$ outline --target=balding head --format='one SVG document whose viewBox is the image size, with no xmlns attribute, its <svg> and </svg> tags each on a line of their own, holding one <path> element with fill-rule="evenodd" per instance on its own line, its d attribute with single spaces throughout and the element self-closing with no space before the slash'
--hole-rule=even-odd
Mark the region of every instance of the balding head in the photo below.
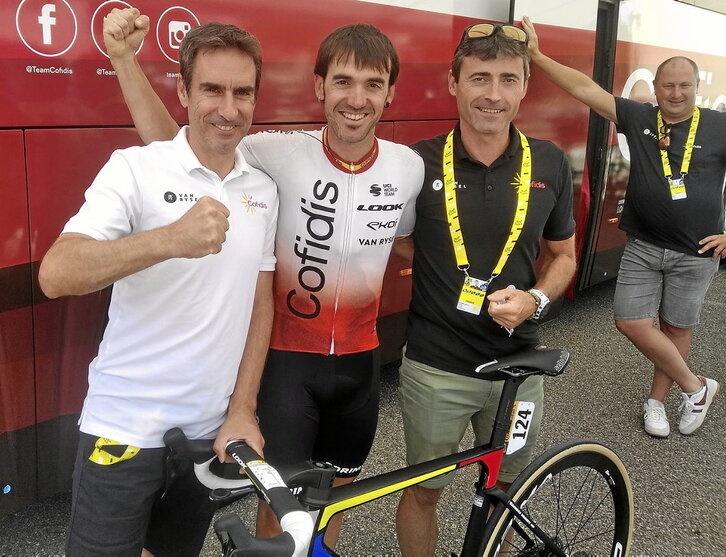
<svg viewBox="0 0 726 557">
<path fill-rule="evenodd" d="M 664 69 L 675 69 L 679 66 L 689 66 L 693 72 L 696 87 L 700 81 L 699 76 L 699 70 L 697 64 L 692 60 L 683 56 L 675 56 L 677 57 L 672 57 L 662 62 L 657 68 L 654 80 L 657 83 Z"/>
</svg>

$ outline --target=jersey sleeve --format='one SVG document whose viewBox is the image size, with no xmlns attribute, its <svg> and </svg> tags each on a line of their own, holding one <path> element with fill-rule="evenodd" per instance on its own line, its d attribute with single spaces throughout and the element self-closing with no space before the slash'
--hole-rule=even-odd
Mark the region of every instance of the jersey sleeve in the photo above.
<svg viewBox="0 0 726 557">
<path fill-rule="evenodd" d="M 416 200 L 421 190 L 423 183 L 425 170 L 422 158 L 414 151 L 410 150 L 412 162 L 410 166 L 410 178 L 411 190 L 399 222 L 396 232 L 396 237 L 403 237 L 412 234 L 414 228 L 416 215 Z"/>
<path fill-rule="evenodd" d="M 63 233 L 77 233 L 84 234 L 98 240 L 114 240 L 127 236 L 133 232 L 138 223 L 141 212 L 141 197 L 137 181 L 124 155 L 117 150 L 103 167 L 85 193 L 85 201 L 76 215 L 69 220 L 63 229 Z"/>
<path fill-rule="evenodd" d="M 561 241 L 570 238 L 575 232 L 575 222 L 573 216 L 573 187 L 571 167 L 564 153 L 561 153 L 561 160 L 557 184 L 558 196 L 554 207 L 545 225 L 543 232 L 543 239 L 550 241 Z"/>
<path fill-rule="evenodd" d="M 621 97 L 615 97 L 616 109 L 616 115 L 618 123 L 616 127 L 619 133 L 626 133 L 634 120 L 637 114 L 647 111 L 652 105 L 635 101 Z"/>
<path fill-rule="evenodd" d="M 274 271 L 276 263 L 276 257 L 274 252 L 275 246 L 275 238 L 277 227 L 279 204 L 279 198 L 276 192 L 275 194 L 273 202 L 271 215 L 266 228 L 263 249 L 262 261 L 260 267 L 260 271 Z"/>
</svg>

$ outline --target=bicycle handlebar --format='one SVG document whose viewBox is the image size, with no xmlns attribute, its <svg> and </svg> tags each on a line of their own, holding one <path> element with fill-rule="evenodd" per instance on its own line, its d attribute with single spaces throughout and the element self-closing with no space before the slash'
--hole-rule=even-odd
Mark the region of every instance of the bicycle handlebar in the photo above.
<svg viewBox="0 0 726 557">
<path fill-rule="evenodd" d="M 243 441 L 232 441 L 227 444 L 226 451 L 243 469 L 257 490 L 270 506 L 279 520 L 283 533 L 274 538 L 266 539 L 253 538 L 235 515 L 225 515 L 223 525 L 221 520 L 214 524 L 219 535 L 220 530 L 224 529 L 238 550 L 231 554 L 236 556 L 253 555 L 289 555 L 293 557 L 303 557 L 306 553 L 312 536 L 314 524 L 312 519 L 289 489 L 276 469 L 269 464 Z"/>
</svg>

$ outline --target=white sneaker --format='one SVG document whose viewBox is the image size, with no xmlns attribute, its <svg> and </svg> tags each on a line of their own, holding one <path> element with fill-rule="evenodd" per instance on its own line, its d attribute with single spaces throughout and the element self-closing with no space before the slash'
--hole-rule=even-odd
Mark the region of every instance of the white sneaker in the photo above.
<svg viewBox="0 0 726 557">
<path fill-rule="evenodd" d="M 681 394 L 683 400 L 679 408 L 681 412 L 681 418 L 679 424 L 679 430 L 682 434 L 687 435 L 694 433 L 702 424 L 713 399 L 719 389 L 719 383 L 712 379 L 698 376 L 704 385 L 698 392 L 690 396 L 685 393 Z"/>
<path fill-rule="evenodd" d="M 643 404 L 644 418 L 644 425 L 646 433 L 655 437 L 667 437 L 670 432 L 670 427 L 663 402 L 653 399 L 649 399 Z"/>
</svg>

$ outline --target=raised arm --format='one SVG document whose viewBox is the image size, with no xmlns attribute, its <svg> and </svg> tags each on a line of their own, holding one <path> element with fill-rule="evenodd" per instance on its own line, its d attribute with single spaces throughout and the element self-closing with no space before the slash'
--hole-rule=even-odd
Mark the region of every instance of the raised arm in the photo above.
<svg viewBox="0 0 726 557">
<path fill-rule="evenodd" d="M 84 234 L 72 233 L 61 234 L 44 257 L 39 270 L 39 283 L 44 293 L 50 298 L 66 295 L 81 295 L 99 290 L 122 278 L 171 258 L 197 258 L 220 252 L 229 226 L 228 222 L 229 210 L 220 202 L 208 197 L 203 197 L 177 221 L 160 228 L 131 235 L 115 240 L 97 240 Z"/>
<path fill-rule="evenodd" d="M 539 50 L 538 39 L 533 24 L 526 15 L 523 19 L 523 26 L 528 35 L 528 47 L 532 62 L 555 84 L 605 118 L 617 123 L 617 117 L 615 99 L 613 95 L 603 89 L 589 77 L 579 71 L 559 63 L 545 55 Z"/>
<path fill-rule="evenodd" d="M 263 441 L 256 418 L 257 396 L 269 345 L 274 311 L 272 288 L 274 272 L 262 271 L 258 275 L 253 308 L 249 330 L 241 363 L 239 368 L 235 387 L 230 399 L 227 417 L 219 431 L 214 445 L 215 451 L 221 460 L 226 459 L 225 446 L 229 440 L 243 440 L 257 452 L 263 454 Z"/>
<path fill-rule="evenodd" d="M 120 10 L 115 8 L 104 18 L 103 35 L 107 52 L 118 79 L 125 102 L 131 114 L 135 126 L 142 140 L 147 144 L 153 141 L 173 138 L 178 131 L 179 127 L 170 114 L 152 87 L 140 66 L 135 53 L 149 29 L 149 18 L 134 8 Z"/>
</svg>

